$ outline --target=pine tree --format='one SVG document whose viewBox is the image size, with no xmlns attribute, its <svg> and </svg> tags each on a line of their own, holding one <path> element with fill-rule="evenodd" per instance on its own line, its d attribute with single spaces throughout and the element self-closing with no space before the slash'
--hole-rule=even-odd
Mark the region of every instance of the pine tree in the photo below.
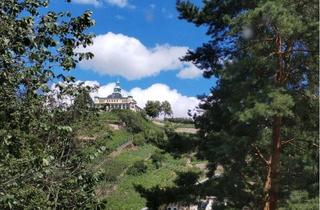
<svg viewBox="0 0 320 210">
<path fill-rule="evenodd" d="M 256 209 L 273 210 L 277 208 L 278 200 L 287 200 L 292 190 L 298 190 L 307 189 L 312 198 L 318 194 L 317 184 L 318 168 L 317 160 L 319 147 L 318 142 L 318 62 L 319 56 L 318 1 L 282 0 L 267 1 L 205 0 L 201 8 L 187 1 L 177 1 L 177 7 L 181 18 L 193 23 L 197 26 L 204 26 L 208 28 L 207 34 L 212 39 L 194 51 L 190 51 L 182 60 L 191 61 L 204 71 L 204 77 L 215 76 L 218 80 L 217 85 L 211 89 L 211 94 L 202 98 L 203 102 L 200 106 L 204 111 L 203 115 L 196 117 L 196 123 L 204 140 L 203 145 L 204 150 L 203 155 L 217 165 L 221 164 L 225 169 L 224 177 L 217 180 L 216 186 L 220 187 L 219 195 L 229 197 L 230 204 L 237 208 L 248 205 Z"/>
</svg>

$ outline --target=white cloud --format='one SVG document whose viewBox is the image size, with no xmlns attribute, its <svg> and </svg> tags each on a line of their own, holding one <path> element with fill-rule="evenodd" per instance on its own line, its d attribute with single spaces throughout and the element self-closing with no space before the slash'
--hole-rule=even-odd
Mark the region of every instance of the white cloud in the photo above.
<svg viewBox="0 0 320 210">
<path fill-rule="evenodd" d="M 81 81 L 79 80 L 73 83 L 68 83 L 60 82 L 51 84 L 50 88 L 50 92 L 46 94 L 47 98 L 46 104 L 45 105 L 49 107 L 57 107 L 66 108 L 73 104 L 74 100 L 74 96 L 73 96 L 69 94 L 61 94 L 61 92 L 59 86 L 66 88 L 67 86 L 72 87 L 73 85 L 73 87 L 81 85 L 83 87 L 88 86 L 92 88 L 96 89 L 99 87 L 99 83 L 96 81 Z M 92 93 L 91 96 L 94 97 L 95 93 Z"/>
<path fill-rule="evenodd" d="M 131 95 L 137 102 L 138 106 L 143 108 L 148 100 L 157 100 L 161 101 L 161 102 L 165 100 L 169 101 L 172 107 L 173 111 L 173 115 L 176 117 L 188 117 L 188 111 L 189 109 L 193 110 L 199 103 L 199 100 L 195 97 L 191 97 L 183 95 L 176 90 L 177 89 L 172 89 L 168 86 L 164 84 L 156 83 L 145 89 L 140 88 L 136 87 L 128 91 L 123 90 L 122 93 L 125 95 Z M 112 93 L 116 83 L 108 83 L 110 84 L 100 86 L 96 93 L 91 94 L 92 97 L 96 96 L 105 97 Z M 86 84 L 90 84 L 91 83 L 96 85 L 97 83 L 94 81 L 87 81 Z"/>
<path fill-rule="evenodd" d="M 193 109 L 197 106 L 199 102 L 197 98 L 185 96 L 180 93 L 176 90 L 175 89 L 171 89 L 166 85 L 157 83 L 145 89 L 137 88 L 132 89 L 129 93 L 130 93 L 137 102 L 139 106 L 144 107 L 148 99 L 149 100 L 157 100 L 161 101 L 161 102 L 166 100 L 170 102 L 171 106 L 172 106 L 173 114 L 176 117 L 188 117 L 188 113 L 187 115 L 189 109 Z"/>
<path fill-rule="evenodd" d="M 97 0 L 73 0 L 74 3 L 83 4 L 90 4 L 95 6 L 99 6 L 102 4 Z"/>
<path fill-rule="evenodd" d="M 167 100 L 171 105 L 173 112 L 173 117 L 188 117 L 188 109 L 193 110 L 197 107 L 200 102 L 196 97 L 192 97 L 183 95 L 176 90 L 177 89 L 172 89 L 168 86 L 166 84 L 156 83 L 144 89 L 137 87 L 133 88 L 129 91 L 125 90 L 122 90 L 122 94 L 125 96 L 131 95 L 136 100 L 139 107 L 143 108 L 148 100 L 158 100 L 161 102 Z M 96 96 L 102 97 L 106 97 L 112 93 L 116 83 L 109 83 L 105 85 L 100 86 L 99 82 L 95 81 L 77 81 L 73 84 L 79 85 L 81 82 L 83 86 L 98 87 L 95 92 L 93 92 L 89 95 L 93 98 Z M 68 107 L 73 103 L 74 97 L 69 95 L 65 95 L 60 98 L 58 96 L 60 92 L 58 86 L 57 88 L 56 83 L 51 85 L 51 91 L 48 96 L 49 96 L 54 100 L 50 102 L 51 106 L 57 106 Z M 66 85 L 63 83 L 58 83 L 61 85 Z"/>
<path fill-rule="evenodd" d="M 80 63 L 81 68 L 93 70 L 101 74 L 116 76 L 121 76 L 129 80 L 140 79 L 146 77 L 154 76 L 158 74 L 162 71 L 175 70 L 182 70 L 187 71 L 188 68 L 196 68 L 191 64 L 182 62 L 178 59 L 184 56 L 188 49 L 188 47 L 182 46 L 172 46 L 168 44 L 158 45 L 152 48 L 148 48 L 141 43 L 138 39 L 121 34 L 115 34 L 111 32 L 103 35 L 99 35 L 93 39 L 94 44 L 86 48 L 85 51 L 90 51 L 96 56 L 91 60 L 85 60 Z M 190 73 L 188 78 L 191 78 Z M 83 49 L 79 49 L 81 52 Z"/>
<path fill-rule="evenodd" d="M 135 6 L 129 3 L 128 0 L 104 0 L 105 2 L 106 3 L 110 5 L 115 6 L 122 8 L 127 8 L 134 9 L 135 7 Z M 102 1 L 103 0 L 73 0 L 74 3 L 83 4 L 89 4 L 93 5 L 97 7 L 97 6 L 101 6 L 103 4 Z"/>
<path fill-rule="evenodd" d="M 79 80 L 75 82 L 76 85 L 80 85 L 78 84 L 83 83 L 82 86 L 87 86 L 91 87 L 100 86 L 99 82 L 95 81 L 81 81 Z"/>
<path fill-rule="evenodd" d="M 130 4 L 129 4 L 128 0 L 105 0 L 105 2 L 111 5 L 116 6 L 122 8 L 127 7 L 132 9 L 136 7 L 135 6 Z"/>
<path fill-rule="evenodd" d="M 190 65 L 180 71 L 177 75 L 179 78 L 186 79 L 193 79 L 201 76 L 202 75 L 202 71 L 199 69 L 194 65 Z"/>
<path fill-rule="evenodd" d="M 116 84 L 117 83 L 109 83 L 106 85 L 104 85 L 100 86 L 99 84 L 99 87 L 96 92 L 94 92 L 90 94 L 93 99 L 95 96 L 102 97 L 106 97 L 112 93 L 114 88 Z M 123 90 L 122 89 L 122 94 L 127 95 L 127 92 Z M 86 82 L 91 82 L 89 83 L 95 84 L 96 81 L 88 81 Z"/>
<path fill-rule="evenodd" d="M 117 15 L 114 17 L 118 20 L 125 20 L 125 17 L 121 15 Z"/>
</svg>

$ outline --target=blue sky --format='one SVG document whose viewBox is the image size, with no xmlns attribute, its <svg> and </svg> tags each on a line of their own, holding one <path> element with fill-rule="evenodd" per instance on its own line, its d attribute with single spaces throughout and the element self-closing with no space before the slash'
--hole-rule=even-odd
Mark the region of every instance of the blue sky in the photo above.
<svg viewBox="0 0 320 210">
<path fill-rule="evenodd" d="M 101 86 L 110 84 L 116 80 L 120 80 L 121 85 L 124 89 L 129 91 L 135 88 L 140 88 L 144 90 L 155 84 L 160 84 L 168 86 L 169 90 L 177 93 L 182 96 L 190 97 L 194 97 L 200 94 L 208 93 L 210 88 L 215 84 L 214 79 L 204 79 L 196 68 L 191 64 L 180 62 L 178 58 L 185 54 L 186 50 L 195 48 L 208 40 L 205 28 L 198 28 L 184 20 L 179 20 L 175 5 L 175 0 L 73 0 L 70 5 L 60 0 L 53 0 L 50 5 L 49 9 L 60 10 L 70 10 L 73 15 L 79 15 L 86 10 L 91 10 L 96 23 L 89 31 L 97 35 L 93 47 L 88 49 L 95 54 L 95 58 L 91 62 L 84 63 L 77 67 L 73 74 L 78 80 L 87 81 L 97 81 Z M 195 1 L 196 4 L 200 4 L 200 1 Z"/>
</svg>

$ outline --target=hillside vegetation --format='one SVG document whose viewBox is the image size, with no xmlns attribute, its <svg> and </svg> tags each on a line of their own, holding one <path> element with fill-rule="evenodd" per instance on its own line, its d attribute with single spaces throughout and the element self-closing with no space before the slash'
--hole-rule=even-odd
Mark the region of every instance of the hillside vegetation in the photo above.
<svg viewBox="0 0 320 210">
<path fill-rule="evenodd" d="M 141 113 L 137 113 L 125 110 L 104 113 L 100 113 L 95 117 L 88 121 L 79 122 L 75 125 L 78 138 L 77 143 L 84 156 L 90 159 L 88 167 L 94 172 L 101 171 L 103 177 L 96 189 L 99 199 L 105 201 L 105 209 L 140 209 L 146 206 L 161 205 L 176 199 L 183 201 L 188 201 L 190 195 L 180 194 L 181 198 L 173 197 L 165 191 L 168 190 L 180 189 L 178 180 L 181 174 L 188 174 L 195 175 L 197 180 L 204 173 L 195 165 L 200 162 L 192 155 L 195 149 L 198 139 L 192 134 L 181 133 L 177 134 L 174 130 L 175 126 L 171 124 L 158 125 L 149 120 Z M 185 182 L 184 185 L 193 185 L 193 182 Z"/>
<path fill-rule="evenodd" d="M 203 94 L 198 96 L 199 105 L 186 111 L 193 119 L 172 118 L 155 123 L 142 113 L 152 118 L 172 116 L 175 109 L 194 105 L 194 92 L 174 77 L 166 81 L 166 89 L 172 93 L 165 96 L 175 102 L 172 110 L 169 101 L 147 101 L 143 112 L 135 113 L 128 110 L 98 113 L 90 94 L 102 90 L 105 86 L 97 87 L 95 81 L 79 81 L 98 77 L 88 74 L 70 72 L 86 66 L 77 64 L 100 57 L 95 47 L 101 35 L 93 33 L 98 32 L 92 12 L 88 10 L 82 12 L 74 6 L 50 5 L 50 0 L 0 0 L 0 209 L 89 209 L 134 210 L 143 208 L 160 209 L 173 202 L 179 205 L 198 204 L 205 198 L 215 210 L 251 209 L 276 210 L 319 209 L 319 5 L 319 1 L 281 0 L 223 1 L 203 0 L 201 4 L 187 0 L 169 1 L 176 5 L 178 18 L 189 22 L 205 30 L 208 37 L 203 44 L 190 48 L 176 66 L 179 74 L 196 66 L 205 78 L 211 78 L 211 88 L 207 91 L 202 90 L 206 85 L 199 80 L 196 85 Z M 118 66 L 115 57 L 127 58 L 128 51 L 112 47 L 118 51 L 103 56 L 104 66 Z M 145 99 L 157 92 L 146 84 L 143 75 L 137 84 L 144 87 Z M 153 61 L 160 56 L 148 56 L 140 62 L 143 67 L 163 63 Z M 146 55 L 139 47 L 129 53 L 136 57 Z M 138 46 L 143 44 L 143 37 L 131 38 Z M 157 45 L 149 52 L 155 55 L 162 45 Z M 110 46 L 127 46 L 110 40 Z M 164 49 L 180 49 L 167 43 Z M 137 63 L 129 55 L 126 64 Z M 159 72 L 165 70 L 167 65 L 159 65 Z M 171 63 L 175 53 L 167 53 Z M 124 66 L 134 74 L 135 67 Z M 112 76 L 121 76 L 119 69 Z M 142 27 L 128 27 L 139 31 Z M 131 34 L 143 34 L 135 30 Z M 112 31 L 112 25 L 105 27 Z M 179 95 L 181 90 L 187 96 Z M 115 92 L 121 93 L 118 86 Z M 146 73 L 146 77 L 155 75 Z M 88 4 L 88 0 L 80 2 Z"/>
</svg>

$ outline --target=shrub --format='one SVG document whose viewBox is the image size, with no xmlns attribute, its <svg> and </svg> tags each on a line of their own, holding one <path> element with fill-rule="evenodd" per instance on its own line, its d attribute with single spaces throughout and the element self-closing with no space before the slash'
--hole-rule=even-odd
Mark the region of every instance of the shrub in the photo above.
<svg viewBox="0 0 320 210">
<path fill-rule="evenodd" d="M 137 133 L 139 134 L 135 134 L 133 138 L 133 144 L 136 146 L 140 146 L 144 144 L 145 142 L 145 137 L 143 133 Z"/>
<path fill-rule="evenodd" d="M 130 167 L 127 172 L 128 175 L 132 175 L 135 176 L 140 175 L 146 172 L 147 169 L 147 165 L 144 163 L 143 159 L 142 161 L 138 161 L 133 164 L 134 165 Z"/>
<path fill-rule="evenodd" d="M 175 181 L 176 185 L 181 187 L 185 187 L 192 186 L 196 183 L 199 178 L 200 173 L 197 171 L 190 171 L 186 172 L 178 172 L 178 177 Z"/>
<path fill-rule="evenodd" d="M 156 150 L 155 153 L 154 152 L 151 156 L 152 163 L 157 167 L 155 168 L 159 168 L 162 164 L 163 160 L 164 162 L 165 157 L 161 152 L 160 150 Z"/>
<path fill-rule="evenodd" d="M 199 140 L 196 136 L 188 134 L 180 133 L 174 133 L 174 134 L 169 136 L 169 138 L 166 149 L 172 152 L 181 153 L 187 153 L 195 150 L 199 144 Z"/>
<path fill-rule="evenodd" d="M 107 163 L 105 167 L 104 166 L 105 177 L 105 181 L 108 182 L 115 182 L 118 178 L 125 168 L 125 164 L 118 161 L 117 161 L 109 160 L 111 161 L 107 161 Z"/>
<path fill-rule="evenodd" d="M 116 110 L 121 121 L 124 122 L 126 127 L 129 132 L 137 133 L 141 132 L 145 130 L 147 126 L 147 122 L 146 121 L 140 113 L 136 113 L 130 110 Z"/>
<path fill-rule="evenodd" d="M 167 146 L 168 142 L 168 138 L 164 131 L 155 129 L 149 129 L 145 131 L 145 136 L 148 142 L 152 143 L 161 148 L 163 148 Z"/>
<path fill-rule="evenodd" d="M 175 131 L 176 127 L 173 123 L 169 122 L 165 122 L 165 126 L 164 127 L 165 133 L 169 136 L 171 136 L 175 134 Z"/>
</svg>

